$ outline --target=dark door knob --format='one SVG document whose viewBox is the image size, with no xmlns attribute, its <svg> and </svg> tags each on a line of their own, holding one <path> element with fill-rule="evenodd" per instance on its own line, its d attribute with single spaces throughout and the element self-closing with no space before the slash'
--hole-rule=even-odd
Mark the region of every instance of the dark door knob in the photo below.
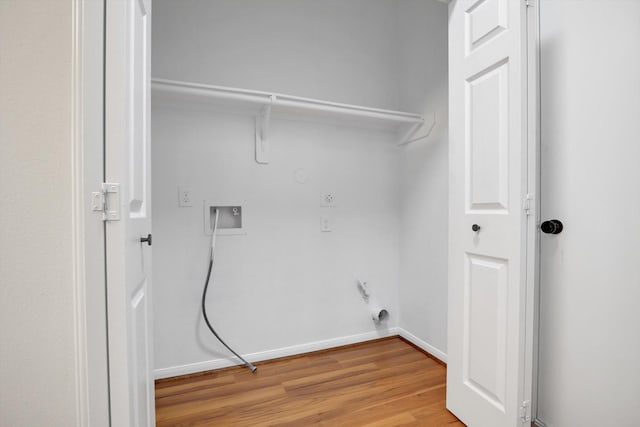
<svg viewBox="0 0 640 427">
<path fill-rule="evenodd" d="M 477 232 L 482 228 L 477 224 L 473 224 L 472 226 L 472 230 L 475 232 Z"/>
<path fill-rule="evenodd" d="M 152 235 L 150 234 L 148 234 L 147 237 L 141 237 L 140 240 L 141 243 L 145 243 L 146 242 L 150 247 L 152 244 Z"/>
<path fill-rule="evenodd" d="M 548 220 L 543 222 L 540 227 L 540 228 L 543 233 L 550 234 L 558 234 L 562 232 L 563 230 L 563 225 L 561 221 L 556 219 L 551 219 L 553 220 Z"/>
</svg>

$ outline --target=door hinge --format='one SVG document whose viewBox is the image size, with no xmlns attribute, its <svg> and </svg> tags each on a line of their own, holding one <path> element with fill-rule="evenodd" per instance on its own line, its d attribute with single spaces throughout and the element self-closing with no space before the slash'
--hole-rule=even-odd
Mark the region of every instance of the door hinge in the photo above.
<svg viewBox="0 0 640 427">
<path fill-rule="evenodd" d="M 120 220 L 120 183 L 101 183 L 101 191 L 93 192 L 91 194 L 91 211 L 102 212 L 102 217 L 103 221 L 116 221 Z"/>
<path fill-rule="evenodd" d="M 528 400 L 523 402 L 521 407 L 519 413 L 521 420 L 523 423 L 528 422 L 531 420 L 531 402 Z"/>
<path fill-rule="evenodd" d="M 523 200 L 523 209 L 526 215 L 526 216 L 530 216 L 532 212 L 532 207 L 534 198 L 533 194 L 529 193 L 528 193 Z"/>
</svg>

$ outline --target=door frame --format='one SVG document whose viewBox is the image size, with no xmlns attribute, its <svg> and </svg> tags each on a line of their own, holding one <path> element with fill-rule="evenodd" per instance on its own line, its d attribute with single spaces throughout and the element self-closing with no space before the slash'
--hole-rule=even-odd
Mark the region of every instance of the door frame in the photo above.
<svg viewBox="0 0 640 427">
<path fill-rule="evenodd" d="M 540 13 L 539 0 L 527 0 L 527 44 L 526 48 L 527 70 L 527 135 L 526 140 L 527 148 L 527 194 L 531 195 L 529 220 L 527 224 L 526 257 L 526 300 L 525 317 L 526 326 L 525 335 L 532 336 L 532 340 L 526 340 L 531 345 L 525 349 L 525 363 L 524 367 L 525 379 L 525 393 L 530 393 L 531 409 L 530 422 L 537 422 L 538 355 L 539 303 L 539 276 L 540 240 L 539 226 L 540 220 L 540 116 L 540 36 L 539 27 Z"/>
<path fill-rule="evenodd" d="M 106 134 L 107 130 L 105 86 L 106 82 L 107 12 L 108 0 L 72 0 L 73 17 L 72 28 L 72 89 L 73 133 L 72 140 L 73 166 L 71 183 L 73 242 L 74 334 L 76 426 L 111 426 L 114 418 L 110 382 L 114 372 L 109 362 L 109 325 L 107 287 L 106 225 L 101 211 L 93 211 L 91 194 L 100 191 L 106 176 L 105 162 Z M 130 373 L 119 373 L 126 377 Z"/>
<path fill-rule="evenodd" d="M 110 414 L 108 372 L 108 362 L 105 257 L 105 234 L 101 213 L 92 211 L 90 205 L 90 193 L 99 190 L 104 178 L 104 51 L 104 1 L 73 0 L 72 5 L 72 118 L 72 180 L 71 184 L 73 265 L 75 382 L 76 426 L 110 426 Z"/>
<path fill-rule="evenodd" d="M 98 190 L 104 179 L 104 99 L 105 1 L 74 0 L 72 4 L 73 11 L 72 52 L 73 79 L 72 83 L 73 115 L 72 158 L 73 266 L 76 392 L 76 425 L 110 426 L 107 341 L 106 276 L 104 268 L 106 264 L 104 226 L 101 215 L 89 210 L 91 192 Z M 530 5 L 527 17 L 528 104 L 527 147 L 528 193 L 533 195 L 530 219 L 527 225 L 526 262 L 527 300 L 525 312 L 526 320 L 526 334 L 533 334 L 533 346 L 526 350 L 525 372 L 531 372 L 532 383 L 524 385 L 531 391 L 531 419 L 537 421 L 537 415 L 539 292 L 539 260 L 540 252 L 538 226 L 540 216 L 540 95 L 539 72 L 539 0 L 529 0 Z"/>
<path fill-rule="evenodd" d="M 524 381 L 524 396 L 530 403 L 530 420 L 532 424 L 537 422 L 538 353 L 539 305 L 539 278 L 540 236 L 539 230 L 540 216 L 540 75 L 540 48 L 539 19 L 540 15 L 539 0 L 524 0 L 527 5 L 526 28 L 526 54 L 527 67 L 526 86 L 527 100 L 526 113 L 527 117 L 526 132 L 526 164 L 527 184 L 526 193 L 530 198 L 528 207 L 529 211 L 528 220 L 526 225 L 525 258 L 526 301 L 524 314 L 525 318 L 525 336 L 531 336 L 532 340 L 525 340 Z"/>
</svg>

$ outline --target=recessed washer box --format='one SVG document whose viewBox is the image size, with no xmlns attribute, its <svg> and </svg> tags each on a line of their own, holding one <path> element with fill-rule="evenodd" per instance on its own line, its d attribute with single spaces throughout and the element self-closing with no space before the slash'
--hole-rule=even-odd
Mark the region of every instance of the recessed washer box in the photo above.
<svg viewBox="0 0 640 427">
<path fill-rule="evenodd" d="M 217 231 L 218 235 L 243 235 L 247 233 L 244 227 L 244 215 L 242 203 L 225 203 L 217 201 L 204 201 L 204 231 L 206 235 L 211 235 L 215 219 L 215 209 L 219 209 L 218 224 Z"/>
</svg>

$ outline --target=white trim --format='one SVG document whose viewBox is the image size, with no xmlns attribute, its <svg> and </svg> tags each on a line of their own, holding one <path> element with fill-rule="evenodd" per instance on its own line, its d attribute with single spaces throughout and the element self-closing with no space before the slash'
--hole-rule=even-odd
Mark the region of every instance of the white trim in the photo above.
<svg viewBox="0 0 640 427">
<path fill-rule="evenodd" d="M 540 427 L 548 427 L 548 425 L 543 421 L 537 418 L 536 418 L 533 423 L 537 426 Z"/>
<path fill-rule="evenodd" d="M 398 335 L 403 338 L 415 345 L 436 358 L 445 363 L 447 363 L 447 354 L 428 343 L 419 338 L 413 334 L 402 328 L 398 327 Z"/>
<path fill-rule="evenodd" d="M 72 160 L 71 203 L 72 255 L 74 314 L 74 341 L 76 426 L 85 426 L 89 424 L 89 391 L 87 345 L 86 293 L 84 223 L 84 200 L 83 196 L 84 180 L 84 158 L 82 134 L 83 124 L 83 84 L 82 77 L 83 69 L 82 65 L 83 57 L 83 5 L 82 0 L 74 0 L 72 4 L 72 107 L 71 128 L 72 132 L 71 145 Z"/>
<path fill-rule="evenodd" d="M 526 46 L 527 64 L 527 137 L 526 143 L 527 157 L 527 193 L 534 196 L 527 225 L 526 252 L 526 280 L 525 333 L 532 338 L 526 340 L 524 371 L 524 394 L 523 401 L 529 400 L 531 404 L 531 418 L 535 419 L 538 408 L 538 345 L 539 311 L 539 241 L 538 225 L 540 218 L 540 81 L 539 66 L 540 62 L 539 49 L 540 45 L 539 36 L 539 8 L 537 2 L 532 2 L 527 9 L 527 42 Z"/>
<path fill-rule="evenodd" d="M 259 352 L 243 355 L 248 361 L 257 362 L 322 350 L 391 336 L 400 335 L 400 328 L 392 327 L 387 329 L 329 339 Z M 156 369 L 154 372 L 155 379 L 160 379 L 219 369 L 242 364 L 236 357 L 229 357 L 164 368 Z"/>
<path fill-rule="evenodd" d="M 86 0 L 72 0 L 72 60 L 71 93 L 72 111 L 70 120 L 71 132 L 71 210 L 72 266 L 75 390 L 74 397 L 77 426 L 108 427 L 109 415 L 106 344 L 106 321 L 104 291 L 105 276 L 104 271 L 104 237 L 101 217 L 91 213 L 86 195 L 98 188 L 102 180 L 103 169 L 102 146 L 102 61 L 102 40 L 103 2 L 90 2 Z"/>
<path fill-rule="evenodd" d="M 400 336 L 446 364 L 447 360 L 447 354 L 400 327 L 392 327 L 381 331 L 376 331 L 324 340 L 243 355 L 248 360 L 252 362 L 266 361 L 283 357 L 291 356 L 353 344 L 386 337 Z M 189 364 L 157 369 L 154 372 L 154 379 L 161 379 L 224 368 L 243 364 L 236 357 L 216 359 Z"/>
</svg>

